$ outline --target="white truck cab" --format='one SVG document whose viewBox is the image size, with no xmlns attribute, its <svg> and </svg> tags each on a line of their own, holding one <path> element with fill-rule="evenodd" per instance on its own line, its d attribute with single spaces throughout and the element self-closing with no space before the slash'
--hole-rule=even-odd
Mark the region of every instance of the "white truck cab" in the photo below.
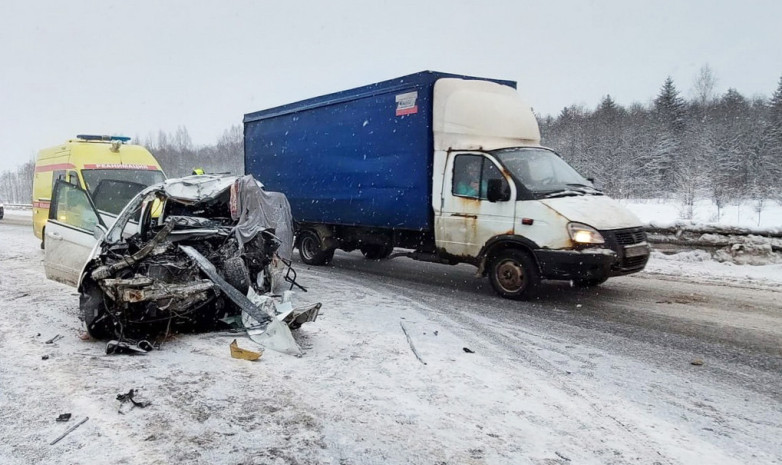
<svg viewBox="0 0 782 465">
<path fill-rule="evenodd" d="M 541 146 L 538 125 L 530 108 L 512 88 L 487 81 L 444 78 L 435 82 L 433 118 L 434 146 L 433 209 L 435 213 L 435 241 L 439 254 L 453 257 L 453 261 L 473 263 L 489 276 L 496 291 L 506 297 L 519 297 L 540 278 L 572 280 L 576 285 L 597 285 L 612 276 L 643 270 L 649 255 L 649 248 L 637 217 L 597 189 L 553 151 Z"/>
</svg>

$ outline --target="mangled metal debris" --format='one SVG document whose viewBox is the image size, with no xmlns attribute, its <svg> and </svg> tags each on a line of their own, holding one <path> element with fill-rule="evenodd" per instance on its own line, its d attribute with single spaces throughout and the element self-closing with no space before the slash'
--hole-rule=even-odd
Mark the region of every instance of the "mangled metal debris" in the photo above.
<svg viewBox="0 0 782 465">
<path fill-rule="evenodd" d="M 265 192 L 251 176 L 238 177 L 205 175 L 170 180 L 147 189 L 131 201 L 105 236 L 85 268 L 79 288 L 81 316 L 91 337 L 114 340 L 114 347 L 122 351 L 132 351 L 140 345 L 136 342 L 159 339 L 178 331 L 200 331 L 218 328 L 229 317 L 242 315 L 242 320 L 252 321 L 249 333 L 256 341 L 271 349 L 296 355 L 302 352 L 289 331 L 317 318 L 320 303 L 294 310 L 290 301 L 291 289 L 298 284 L 290 262 L 293 242 L 290 208 L 284 194 Z"/>
<path fill-rule="evenodd" d="M 121 393 L 116 396 L 116 400 L 120 401 L 120 406 L 117 413 L 123 414 L 130 410 L 137 407 L 140 408 L 145 408 L 152 403 L 148 401 L 138 401 L 134 398 L 135 394 L 135 389 L 131 389 L 126 393 Z M 122 408 L 127 405 L 131 406 L 128 408 Z"/>
<path fill-rule="evenodd" d="M 149 342 L 145 340 L 137 341 L 130 341 L 126 340 L 122 341 L 112 340 L 107 343 L 105 351 L 107 355 L 116 354 L 130 354 L 128 355 L 140 354 L 144 355 L 154 349 L 153 345 Z"/>
</svg>

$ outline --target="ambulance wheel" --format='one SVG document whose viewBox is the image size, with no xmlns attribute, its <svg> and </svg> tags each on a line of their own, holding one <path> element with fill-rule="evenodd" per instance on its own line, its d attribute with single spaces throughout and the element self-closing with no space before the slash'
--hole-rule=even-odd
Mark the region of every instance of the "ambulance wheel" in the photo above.
<svg viewBox="0 0 782 465">
<path fill-rule="evenodd" d="M 536 265 L 528 253 L 517 249 L 507 249 L 500 252 L 492 259 L 489 274 L 491 284 L 495 291 L 502 297 L 515 300 L 520 300 L 528 297 L 530 292 L 538 286 L 540 279 Z"/>
<path fill-rule="evenodd" d="M 318 266 L 327 264 L 332 260 L 334 253 L 334 249 L 326 250 L 322 250 L 321 245 L 321 241 L 318 235 L 313 231 L 304 231 L 300 233 L 299 242 L 299 252 L 301 260 L 308 265 Z"/>
</svg>

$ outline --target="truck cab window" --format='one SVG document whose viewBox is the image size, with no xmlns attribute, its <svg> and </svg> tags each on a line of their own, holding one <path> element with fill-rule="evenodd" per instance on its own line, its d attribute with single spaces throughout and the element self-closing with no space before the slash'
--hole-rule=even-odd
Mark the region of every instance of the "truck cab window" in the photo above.
<svg viewBox="0 0 782 465">
<path fill-rule="evenodd" d="M 509 192 L 510 188 L 507 181 L 495 164 L 485 157 L 478 155 L 459 155 L 454 159 L 453 186 L 453 195 L 476 198 L 486 200 L 488 191 L 488 181 L 491 179 L 498 179 L 502 180 L 503 192 Z"/>
<path fill-rule="evenodd" d="M 476 198 L 478 198 L 481 190 L 481 177 L 483 157 L 479 155 L 459 155 L 454 159 L 452 195 Z"/>
</svg>

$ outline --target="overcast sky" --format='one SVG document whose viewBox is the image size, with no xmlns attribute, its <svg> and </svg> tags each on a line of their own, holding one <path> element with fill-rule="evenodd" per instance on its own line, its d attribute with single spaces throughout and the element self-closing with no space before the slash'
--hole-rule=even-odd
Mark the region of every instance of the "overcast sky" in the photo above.
<svg viewBox="0 0 782 465">
<path fill-rule="evenodd" d="M 669 75 L 684 96 L 690 97 L 696 72 L 707 63 L 716 75 L 719 94 L 732 87 L 746 96 L 771 96 L 782 73 L 782 1 L 684 1 L 597 0 L 593 1 L 460 0 L 324 1 L 195 1 L 63 1 L 1 0 L 0 13 L 0 171 L 11 169 L 34 157 L 38 149 L 57 144 L 80 133 L 98 133 L 145 137 L 185 125 L 196 144 L 212 144 L 229 126 L 241 124 L 243 114 L 310 97 L 425 70 L 432 70 L 513 80 L 538 113 L 556 115 L 564 107 L 577 103 L 593 109 L 607 93 L 620 104 L 649 103 Z"/>
</svg>

